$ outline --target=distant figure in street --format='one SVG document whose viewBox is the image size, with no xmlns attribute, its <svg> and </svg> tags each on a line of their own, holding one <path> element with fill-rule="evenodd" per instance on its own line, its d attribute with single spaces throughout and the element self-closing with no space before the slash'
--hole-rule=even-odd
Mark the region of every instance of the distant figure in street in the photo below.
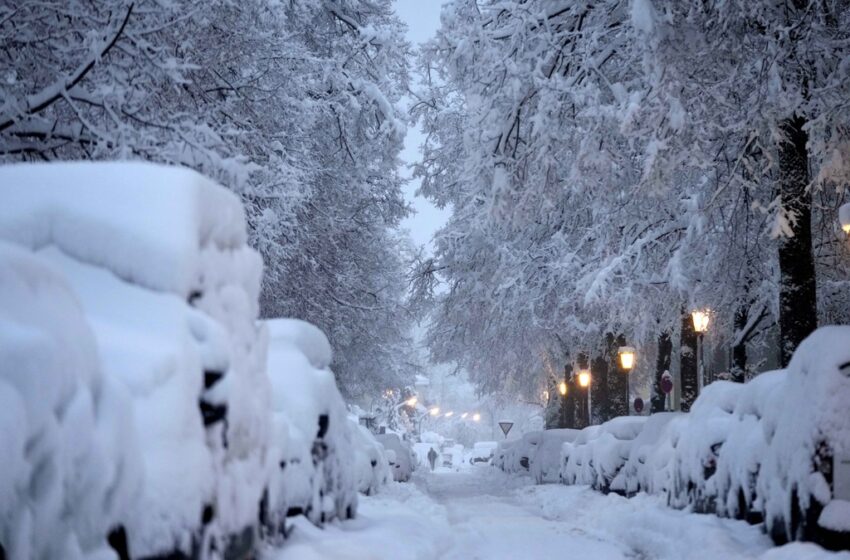
<svg viewBox="0 0 850 560">
<path fill-rule="evenodd" d="M 437 454 L 433 447 L 431 447 L 427 455 L 428 460 L 432 471 L 434 470 L 437 457 Z"/>
</svg>

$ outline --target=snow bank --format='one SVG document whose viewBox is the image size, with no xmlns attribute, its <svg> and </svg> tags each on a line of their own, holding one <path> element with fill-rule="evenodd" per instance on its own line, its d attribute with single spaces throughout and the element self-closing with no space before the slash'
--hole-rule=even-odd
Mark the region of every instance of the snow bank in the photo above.
<svg viewBox="0 0 850 560">
<path fill-rule="evenodd" d="M 141 481 L 139 452 L 132 427 L 132 409 L 125 391 L 102 374 L 95 342 L 78 301 L 64 279 L 42 260 L 15 247 L 0 242 L 0 448 L 0 538 L 8 558 L 94 558 L 109 554 L 105 537 L 111 529 L 127 521 L 126 511 L 136 498 Z"/>
</svg>

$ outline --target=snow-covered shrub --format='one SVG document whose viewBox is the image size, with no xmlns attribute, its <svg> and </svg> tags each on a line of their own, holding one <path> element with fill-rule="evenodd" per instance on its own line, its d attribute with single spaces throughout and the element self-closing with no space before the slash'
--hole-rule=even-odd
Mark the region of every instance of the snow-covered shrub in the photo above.
<svg viewBox="0 0 850 560">
<path fill-rule="evenodd" d="M 415 468 L 415 458 L 411 446 L 394 433 L 376 434 L 376 439 L 385 449 L 393 480 L 400 482 L 405 482 L 409 480 Z"/>
<path fill-rule="evenodd" d="M 762 425 L 768 444 L 757 477 L 757 492 L 763 509 L 766 527 L 777 540 L 792 539 L 817 540 L 831 546 L 847 548 L 850 541 L 850 419 L 847 406 L 850 401 L 850 326 L 832 326 L 818 329 L 800 344 L 777 387 L 772 390 L 771 404 L 763 410 Z"/>
<path fill-rule="evenodd" d="M 349 422 L 346 407 L 329 366 L 332 359 L 330 344 L 322 331 L 310 323 L 293 319 L 272 319 L 264 322 L 268 332 L 268 354 L 267 369 L 272 388 L 272 399 L 276 428 L 285 432 L 274 445 L 273 483 L 269 498 L 269 516 L 281 522 L 286 515 L 302 513 L 317 525 L 335 518 L 351 518 L 357 513 L 357 482 L 352 464 L 355 454 L 355 427 Z"/>
<path fill-rule="evenodd" d="M 558 482 L 560 475 L 560 467 L 561 449 L 564 442 L 573 442 L 581 431 L 573 429 L 552 429 L 543 431 L 541 440 L 534 455 L 531 459 L 530 471 L 537 484 Z"/>
<path fill-rule="evenodd" d="M 7 203 L 0 207 L 0 236 L 42 255 L 69 280 L 92 327 L 105 374 L 127 387 L 134 405 L 143 461 L 145 484 L 141 497 L 133 503 L 126 525 L 131 553 L 144 556 L 177 550 L 187 553 L 207 547 L 233 552 L 253 546 L 260 499 L 267 482 L 266 460 L 271 418 L 264 364 L 264 339 L 255 328 L 262 263 L 258 255 L 246 245 L 246 224 L 242 204 L 234 194 L 187 169 L 138 163 L 71 163 L 43 165 L 16 165 L 0 168 L 0 197 Z"/>
<path fill-rule="evenodd" d="M 26 250 L 0 242 L 0 457 L 0 547 L 8 559 L 97 558 L 109 557 L 107 535 L 127 521 L 126 512 L 138 497 L 141 481 L 140 458 L 132 421 L 132 408 L 124 388 L 102 373 L 96 343 L 76 296 L 62 277 L 47 262 Z"/>
</svg>

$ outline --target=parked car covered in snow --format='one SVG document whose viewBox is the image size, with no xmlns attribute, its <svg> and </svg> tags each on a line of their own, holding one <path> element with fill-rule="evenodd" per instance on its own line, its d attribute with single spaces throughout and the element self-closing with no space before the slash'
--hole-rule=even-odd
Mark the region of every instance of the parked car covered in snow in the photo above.
<svg viewBox="0 0 850 560">
<path fill-rule="evenodd" d="M 562 478 L 578 484 L 586 484 L 603 492 L 609 492 L 611 483 L 628 459 L 632 443 L 642 429 L 647 417 L 641 416 L 625 416 L 612 419 L 600 425 L 598 429 L 583 431 L 583 437 L 576 438 L 569 458 L 562 473 Z"/>
<path fill-rule="evenodd" d="M 659 441 L 665 442 L 669 441 L 667 430 L 668 424 L 677 417 L 681 417 L 684 413 L 672 412 L 663 412 L 650 415 L 636 437 L 632 440 L 627 461 L 612 480 L 610 486 L 611 490 L 627 496 L 632 496 L 639 492 L 653 493 L 654 470 L 656 447 Z"/>
<path fill-rule="evenodd" d="M 61 273 L 32 251 L 0 241 L 0 557 L 15 560 L 35 558 L 111 557 L 110 541 L 120 553 L 127 554 L 125 525 L 130 506 L 138 498 L 142 481 L 141 456 L 132 419 L 132 402 L 122 384 L 104 374 L 94 335 L 78 299 Z"/>
<path fill-rule="evenodd" d="M 498 447 L 498 442 L 492 441 L 482 441 L 480 442 L 475 442 L 471 451 L 469 459 L 470 464 L 489 463 L 493 460 L 495 452 Z"/>
<path fill-rule="evenodd" d="M 354 434 L 354 460 L 357 482 L 357 487 L 360 493 L 367 495 L 372 495 L 380 491 L 381 487 L 387 485 L 392 478 L 388 461 L 383 447 L 369 430 L 359 424 L 357 418 L 349 418 Z"/>
<path fill-rule="evenodd" d="M 395 433 L 384 433 L 375 436 L 379 443 L 385 448 L 393 479 L 398 482 L 405 482 L 409 480 L 415 468 L 415 459 L 413 452 L 409 443 L 403 440 Z"/>
<path fill-rule="evenodd" d="M 574 429 L 551 429 L 543 431 L 541 441 L 537 448 L 535 455 L 531 458 L 531 473 L 537 484 L 558 482 L 560 477 L 560 465 L 561 449 L 564 443 L 574 441 L 581 431 Z"/>
<path fill-rule="evenodd" d="M 850 326 L 832 326 L 819 328 L 800 344 L 786 370 L 787 374 L 773 392 L 771 405 L 765 408 L 762 422 L 768 441 L 758 474 L 756 492 L 760 497 L 766 528 L 777 542 L 791 539 L 813 540 L 832 548 L 850 549 L 850 414 L 847 409 L 850 398 Z"/>
<path fill-rule="evenodd" d="M 273 468 L 271 488 L 268 504 L 268 516 L 273 526 L 280 526 L 282 517 L 303 514 L 318 525 L 335 518 L 351 519 L 357 512 L 357 481 L 350 462 L 355 455 L 355 427 L 348 419 L 347 410 L 329 366 L 332 359 L 331 347 L 324 333 L 312 324 L 294 319 L 270 319 L 263 322 L 268 331 L 268 349 L 267 368 L 272 390 L 272 403 L 278 431 L 279 443 L 272 448 L 278 462 Z"/>
<path fill-rule="evenodd" d="M 258 528 L 258 505 L 267 480 L 265 462 L 269 425 L 268 382 L 261 364 L 265 348 L 255 329 L 261 270 L 260 256 L 248 246 L 244 211 L 237 196 L 190 170 L 139 163 L 67 163 L 43 165 L 13 165 L 0 168 L 0 237 L 29 249 L 64 277 L 81 304 L 86 320 L 91 327 L 105 376 L 123 386 L 132 399 L 144 481 L 139 495 L 129 506 L 121 528 L 125 544 L 135 557 L 174 554 L 202 556 L 213 549 L 226 558 L 241 558 L 252 553 Z"/>
</svg>

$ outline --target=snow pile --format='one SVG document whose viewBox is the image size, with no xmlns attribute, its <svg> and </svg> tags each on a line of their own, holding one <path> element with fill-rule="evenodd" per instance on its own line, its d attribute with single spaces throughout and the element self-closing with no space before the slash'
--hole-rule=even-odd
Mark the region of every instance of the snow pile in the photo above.
<svg viewBox="0 0 850 560">
<path fill-rule="evenodd" d="M 573 429 L 552 429 L 543 431 L 542 437 L 535 454 L 531 459 L 530 472 L 538 484 L 559 482 L 560 474 L 561 447 L 564 443 L 574 441 L 581 431 Z"/>
<path fill-rule="evenodd" d="M 132 427 L 132 409 L 123 388 L 101 372 L 96 344 L 78 301 L 64 279 L 40 259 L 20 249 L 0 242 L 0 435 L 0 538 L 7 558 L 91 558 L 108 556 L 106 537 L 109 532 L 126 521 L 127 506 L 135 501 L 141 480 L 139 452 Z"/>
<path fill-rule="evenodd" d="M 331 355 L 327 338 L 318 328 L 306 322 L 288 319 L 265 320 L 269 333 L 267 370 L 271 385 L 276 431 L 272 455 L 276 458 L 273 468 L 270 502 L 273 514 L 278 517 L 302 512 L 317 525 L 334 518 L 350 518 L 356 514 L 358 481 L 351 460 L 356 460 L 355 441 L 365 436 L 349 421 L 345 404 L 337 387 L 333 373 L 328 367 Z M 368 452 L 370 464 L 375 453 Z"/>
</svg>

